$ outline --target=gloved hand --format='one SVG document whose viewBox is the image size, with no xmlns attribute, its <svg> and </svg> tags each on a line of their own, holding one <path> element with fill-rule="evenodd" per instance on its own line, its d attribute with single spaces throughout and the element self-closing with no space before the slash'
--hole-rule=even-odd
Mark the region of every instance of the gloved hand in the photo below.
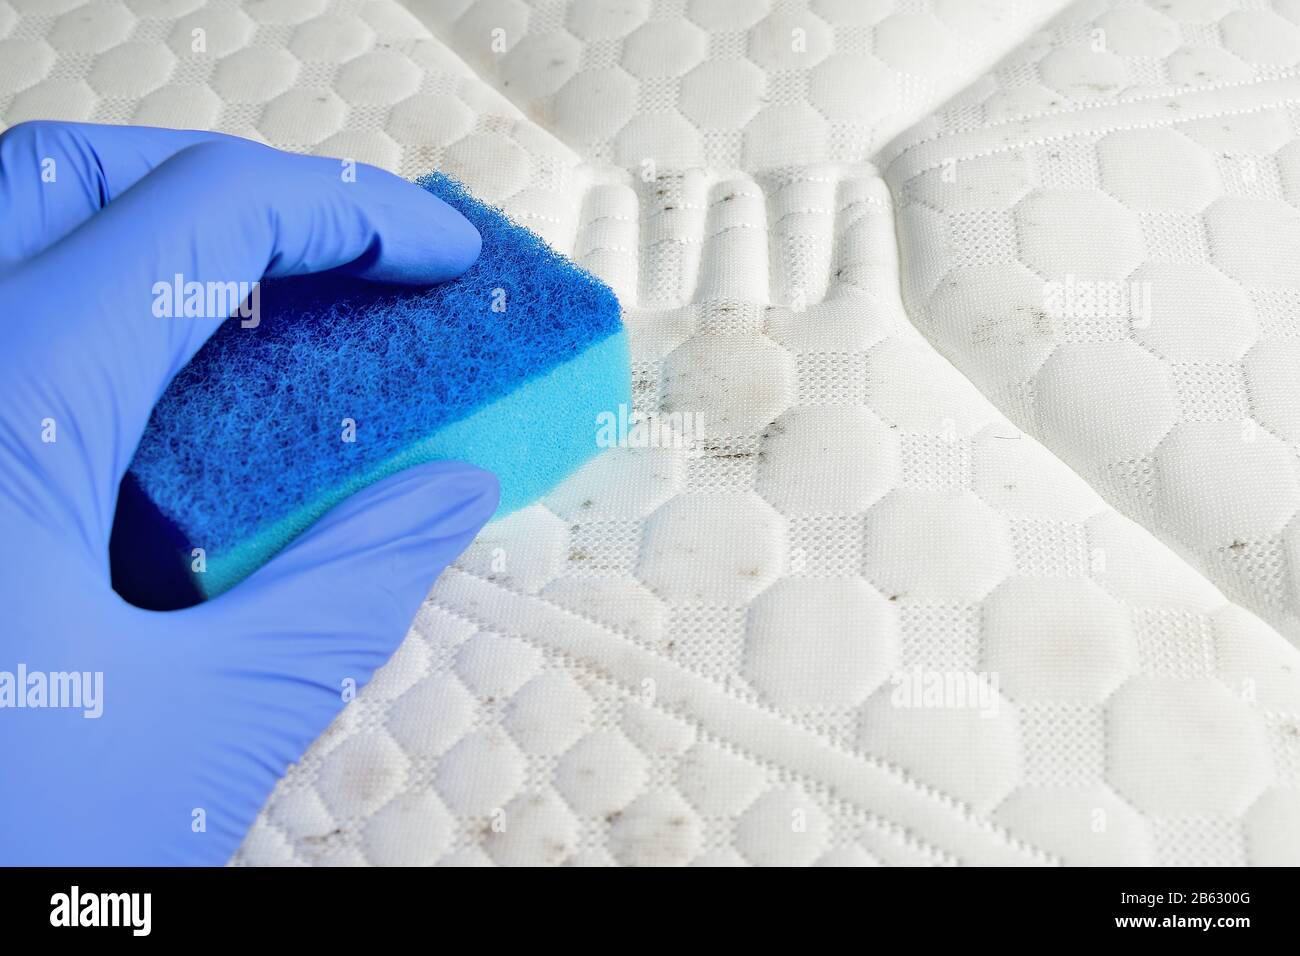
<svg viewBox="0 0 1300 956">
<path fill-rule="evenodd" d="M 0 138 L 0 494 L 0 864 L 224 864 L 235 851 L 276 781 L 343 708 L 345 688 L 362 685 L 398 646 L 435 576 L 463 549 L 496 508 L 497 486 L 493 476 L 461 463 L 425 463 L 374 485 L 335 508 L 251 578 L 211 602 L 168 613 L 139 610 L 111 591 L 108 545 L 118 487 L 157 398 L 221 320 L 154 317 L 152 288 L 157 281 L 248 281 L 332 269 L 367 278 L 428 285 L 457 276 L 478 257 L 480 236 L 460 214 L 420 188 L 371 166 L 289 154 L 216 133 L 37 122 L 13 127 Z M 54 677 L 76 673 L 82 686 Z"/>
</svg>

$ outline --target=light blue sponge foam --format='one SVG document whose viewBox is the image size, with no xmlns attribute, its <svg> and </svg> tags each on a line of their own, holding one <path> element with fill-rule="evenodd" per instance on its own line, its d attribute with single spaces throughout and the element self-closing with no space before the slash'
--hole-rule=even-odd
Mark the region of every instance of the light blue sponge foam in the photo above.
<svg viewBox="0 0 1300 956">
<path fill-rule="evenodd" d="M 158 403 L 125 481 L 169 529 L 168 548 L 189 573 L 193 548 L 203 548 L 206 569 L 191 576 L 199 594 L 211 598 L 248 576 L 336 503 L 369 484 L 416 463 L 450 458 L 493 471 L 502 486 L 498 518 L 535 500 L 597 451 L 597 417 L 630 402 L 629 356 L 617 299 L 607 286 L 548 247 L 544 241 L 435 173 L 419 183 L 473 221 L 482 236 L 482 253 L 473 267 L 456 281 L 418 290 L 326 275 L 263 283 L 258 327 L 227 321 L 176 378 Z M 140 539 L 140 530 L 124 529 L 120 505 L 114 541 Z"/>
</svg>

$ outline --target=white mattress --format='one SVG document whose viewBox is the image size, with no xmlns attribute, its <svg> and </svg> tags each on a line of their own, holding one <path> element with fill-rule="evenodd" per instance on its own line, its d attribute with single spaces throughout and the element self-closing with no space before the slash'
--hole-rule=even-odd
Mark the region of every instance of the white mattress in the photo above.
<svg viewBox="0 0 1300 956">
<path fill-rule="evenodd" d="M 690 415 L 704 435 L 685 447 L 625 448 L 605 453 L 538 504 L 492 526 L 437 583 L 403 647 L 277 787 L 236 863 L 761 864 L 1300 863 L 1300 477 L 1300 210 L 1300 3 L 1251 0 L 1082 0 L 1043 28 L 1062 2 L 1000 0 L 490 0 L 231 2 L 0 2 L 0 116 L 6 124 L 37 117 L 218 128 L 294 149 L 372 161 L 408 176 L 441 167 L 542 234 L 617 289 L 631 334 L 638 409 Z M 1094 319 L 1077 293 L 1111 287 L 1149 294 L 1150 314 Z M 974 706 L 908 706 L 902 691 L 947 677 L 976 682 Z M 1048 282 L 1077 297 L 1056 316 L 1043 308 Z"/>
</svg>

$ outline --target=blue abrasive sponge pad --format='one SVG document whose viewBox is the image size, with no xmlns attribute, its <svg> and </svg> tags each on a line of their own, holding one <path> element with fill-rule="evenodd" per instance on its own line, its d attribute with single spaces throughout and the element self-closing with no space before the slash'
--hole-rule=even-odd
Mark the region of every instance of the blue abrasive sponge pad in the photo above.
<svg viewBox="0 0 1300 956">
<path fill-rule="evenodd" d="M 405 467 L 431 460 L 460 459 L 495 473 L 502 489 L 498 517 L 535 500 L 597 451 L 597 417 L 631 402 L 628 348 L 617 299 L 608 287 L 448 178 L 433 173 L 418 183 L 463 213 L 482 234 L 482 255 L 463 276 L 445 284 L 414 289 L 325 274 L 262 283 L 259 326 L 243 329 L 236 318 L 224 324 L 177 376 L 157 404 L 122 487 L 111 547 L 115 587 L 131 601 L 160 609 L 194 602 L 159 594 L 186 576 L 195 599 L 216 596 L 249 575 L 329 509 L 350 494 Z M 194 573 L 194 548 L 203 548 L 202 572 Z"/>
</svg>

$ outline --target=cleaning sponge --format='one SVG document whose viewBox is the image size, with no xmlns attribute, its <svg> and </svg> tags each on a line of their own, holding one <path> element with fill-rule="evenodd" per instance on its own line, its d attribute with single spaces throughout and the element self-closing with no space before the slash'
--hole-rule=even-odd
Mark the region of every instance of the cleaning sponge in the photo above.
<svg viewBox="0 0 1300 956">
<path fill-rule="evenodd" d="M 597 417 L 631 401 L 628 349 L 617 299 L 606 286 L 452 181 L 434 173 L 419 184 L 457 209 L 477 227 L 484 242 L 479 260 L 460 279 L 427 289 L 380 285 L 328 274 L 263 283 L 257 328 L 227 321 L 175 379 L 158 403 L 124 482 L 112 542 L 115 587 L 136 604 L 181 606 L 184 602 L 157 596 L 167 575 L 187 575 L 198 595 L 212 598 L 247 576 L 332 506 L 359 489 L 407 466 L 430 460 L 460 459 L 496 473 L 501 486 L 499 517 L 534 500 L 597 451 Z"/>
</svg>

